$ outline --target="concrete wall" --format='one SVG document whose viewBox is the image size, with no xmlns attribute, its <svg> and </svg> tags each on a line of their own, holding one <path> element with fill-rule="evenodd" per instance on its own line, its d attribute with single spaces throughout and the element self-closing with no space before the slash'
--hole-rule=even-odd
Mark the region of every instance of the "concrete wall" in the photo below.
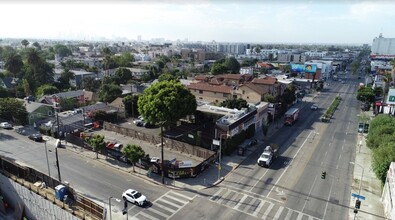
<svg viewBox="0 0 395 220">
<path fill-rule="evenodd" d="M 17 219 L 22 219 L 22 213 L 30 220 L 42 219 L 65 220 L 78 220 L 79 218 L 73 215 L 69 212 L 56 205 L 42 197 L 34 192 L 14 181 L 1 174 L 0 175 L 0 192 L 4 198 L 9 204 L 10 210 L 5 214 L 0 211 L 0 219 L 10 220 Z"/>
</svg>

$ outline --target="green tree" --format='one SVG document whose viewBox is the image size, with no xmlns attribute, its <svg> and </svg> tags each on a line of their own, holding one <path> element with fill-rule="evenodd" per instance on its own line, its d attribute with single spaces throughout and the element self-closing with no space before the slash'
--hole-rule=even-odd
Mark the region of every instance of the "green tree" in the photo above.
<svg viewBox="0 0 395 220">
<path fill-rule="evenodd" d="M 99 96 L 102 101 L 106 102 L 110 102 L 114 100 L 122 95 L 122 90 L 120 86 L 113 84 L 104 84 L 101 89 L 99 93 Z"/>
<path fill-rule="evenodd" d="M 123 149 L 122 152 L 132 163 L 133 167 L 133 172 L 135 172 L 135 165 L 138 161 L 141 158 L 145 156 L 145 152 L 144 151 L 140 146 L 136 145 L 127 144 Z"/>
<path fill-rule="evenodd" d="M 18 54 L 15 52 L 13 52 L 7 55 L 5 65 L 6 70 L 10 71 L 13 75 L 13 77 L 17 78 L 18 77 L 18 73 L 20 73 L 23 66 L 23 64 L 22 57 Z"/>
<path fill-rule="evenodd" d="M 127 114 L 134 118 L 135 116 L 138 112 L 138 100 L 139 96 L 137 95 L 131 94 L 133 95 L 128 95 L 124 98 L 123 99 L 123 103 L 125 107 L 125 110 Z"/>
<path fill-rule="evenodd" d="M 235 73 L 235 74 L 239 73 L 240 69 L 240 63 L 235 59 L 237 58 L 231 57 L 230 57 L 226 59 L 225 60 L 224 64 L 227 70 L 231 71 L 231 73 Z"/>
<path fill-rule="evenodd" d="M 58 56 L 62 58 L 67 57 L 72 55 L 72 52 L 67 46 L 59 44 L 56 44 L 54 47 L 54 51 Z"/>
<path fill-rule="evenodd" d="M 357 100 L 364 102 L 370 103 L 374 102 L 375 98 L 374 90 L 370 87 L 363 87 L 359 89 L 358 88 L 357 96 Z"/>
<path fill-rule="evenodd" d="M 160 75 L 158 79 L 159 82 L 163 81 L 167 81 L 176 80 L 176 79 L 172 74 L 166 73 L 164 73 Z"/>
<path fill-rule="evenodd" d="M 99 90 L 101 85 L 100 86 L 100 81 L 95 79 L 94 77 L 84 77 L 82 81 L 83 81 L 83 86 L 87 91 L 91 91 L 95 92 Z"/>
<path fill-rule="evenodd" d="M 32 45 L 38 50 L 41 50 L 41 46 L 38 42 L 34 42 Z"/>
<path fill-rule="evenodd" d="M 266 102 L 271 103 L 275 103 L 276 102 L 276 98 L 270 94 L 265 94 L 263 97 L 263 101 Z"/>
<path fill-rule="evenodd" d="M 29 41 L 28 41 L 25 39 L 21 41 L 21 43 L 25 48 L 29 45 Z"/>
<path fill-rule="evenodd" d="M 88 142 L 96 153 L 96 159 L 98 159 L 98 152 L 105 147 L 104 135 L 95 134 L 88 140 Z"/>
<path fill-rule="evenodd" d="M 26 96 L 31 95 L 33 94 L 30 88 L 30 86 L 29 82 L 25 77 L 22 81 L 24 92 Z"/>
<path fill-rule="evenodd" d="M 213 75 L 217 75 L 226 73 L 227 69 L 225 65 L 222 63 L 217 63 L 215 62 L 212 67 L 211 70 L 211 72 Z"/>
<path fill-rule="evenodd" d="M 124 52 L 119 56 L 115 56 L 114 59 L 115 63 L 120 67 L 130 67 L 132 66 L 132 62 L 135 60 L 133 55 L 129 52 Z"/>
<path fill-rule="evenodd" d="M 27 124 L 27 120 L 28 114 L 23 101 L 19 101 L 14 98 L 0 98 L 0 118 L 11 121 L 15 122 L 15 123 L 24 125 Z"/>
<path fill-rule="evenodd" d="M 388 170 L 390 166 L 391 162 L 395 161 L 395 142 L 385 142 L 387 143 L 383 143 L 383 145 L 378 148 L 373 150 L 372 161 L 372 168 L 378 179 L 380 179 L 381 183 L 384 185 L 384 184 L 386 180 Z"/>
<path fill-rule="evenodd" d="M 147 88 L 138 100 L 138 110 L 140 114 L 142 114 L 147 121 L 153 124 L 158 123 L 166 123 L 168 124 L 177 122 L 181 118 L 194 113 L 197 107 L 197 104 L 195 98 L 188 89 L 183 86 L 180 82 L 170 81 L 163 81 L 154 84 Z"/>
<path fill-rule="evenodd" d="M 125 84 L 129 81 L 128 80 L 132 79 L 132 73 L 129 69 L 125 68 L 119 68 L 115 73 L 115 75 L 119 77 L 120 81 L 120 83 Z"/>
<path fill-rule="evenodd" d="M 239 99 L 230 99 L 224 100 L 221 104 L 220 102 L 220 106 L 232 109 L 236 109 L 241 110 L 243 108 L 248 108 L 248 104 L 247 101 L 241 98 L 237 98 Z"/>
<path fill-rule="evenodd" d="M 78 108 L 78 103 L 77 99 L 73 98 L 62 98 L 60 101 L 60 106 L 61 106 L 63 111 L 72 110 L 76 108 L 77 106 Z"/>
<path fill-rule="evenodd" d="M 45 95 L 50 95 L 54 94 L 59 93 L 58 87 L 57 89 L 56 87 L 51 85 L 52 84 L 45 84 L 37 88 L 36 95 L 37 98 L 39 98 Z"/>
<path fill-rule="evenodd" d="M 383 143 L 390 141 L 391 139 L 395 139 L 395 121 L 391 116 L 387 115 L 378 115 L 370 122 L 369 131 L 369 132 L 366 139 L 366 143 L 369 148 L 372 149 L 378 148 Z"/>
<path fill-rule="evenodd" d="M 70 80 L 75 79 L 75 73 L 66 68 L 61 72 L 61 76 L 58 79 L 58 83 L 59 81 L 60 86 L 59 90 L 66 90 L 70 88 L 71 87 L 70 82 Z"/>
<path fill-rule="evenodd" d="M 296 88 L 293 84 L 289 84 L 285 90 L 284 91 L 280 99 L 282 103 L 285 103 L 289 105 L 293 103 L 296 99 L 295 92 L 296 92 Z"/>
</svg>

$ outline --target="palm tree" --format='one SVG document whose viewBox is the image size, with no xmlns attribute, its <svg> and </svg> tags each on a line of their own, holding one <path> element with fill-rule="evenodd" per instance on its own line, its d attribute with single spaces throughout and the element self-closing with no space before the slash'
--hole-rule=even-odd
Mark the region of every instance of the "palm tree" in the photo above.
<svg viewBox="0 0 395 220">
<path fill-rule="evenodd" d="M 25 39 L 21 41 L 21 43 L 25 48 L 29 45 L 29 41 L 28 41 Z"/>
<path fill-rule="evenodd" d="M 23 66 L 23 63 L 22 58 L 18 53 L 14 52 L 12 52 L 6 57 L 5 68 L 13 74 L 14 78 L 16 78 L 18 73 L 20 72 Z"/>
</svg>

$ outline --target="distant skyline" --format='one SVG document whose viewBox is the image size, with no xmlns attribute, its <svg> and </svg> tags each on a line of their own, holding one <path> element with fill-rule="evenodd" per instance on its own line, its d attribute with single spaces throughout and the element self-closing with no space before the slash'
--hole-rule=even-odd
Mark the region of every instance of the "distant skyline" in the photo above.
<svg viewBox="0 0 395 220">
<path fill-rule="evenodd" d="M 268 43 L 339 44 L 371 44 L 374 37 L 378 37 L 381 32 L 386 38 L 395 38 L 395 2 L 387 1 L 336 0 L 332 1 L 304 0 L 283 1 L 235 0 L 226 1 L 204 0 L 195 1 L 179 0 L 123 1 L 119 0 L 109 1 L 76 0 L 53 3 L 49 0 L 43 1 L 9 0 L 0 3 L 1 10 L 0 17 L 2 24 L 0 34 L 0 38 L 40 38 L 51 39 L 96 40 L 101 38 L 137 40 L 139 35 L 143 41 L 161 38 L 172 41 L 188 39 L 189 42 L 200 41 Z"/>
</svg>

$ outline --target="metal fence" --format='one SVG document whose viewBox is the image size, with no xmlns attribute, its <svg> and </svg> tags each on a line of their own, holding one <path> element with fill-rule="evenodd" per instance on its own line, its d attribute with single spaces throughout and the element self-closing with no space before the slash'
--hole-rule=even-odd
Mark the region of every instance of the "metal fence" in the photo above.
<svg viewBox="0 0 395 220">
<path fill-rule="evenodd" d="M 28 167 L 22 166 L 14 162 L 9 159 L 7 159 L 0 155 L 0 170 L 5 176 L 22 179 L 33 184 L 38 181 L 45 182 L 46 186 L 54 190 L 55 192 L 55 187 L 60 184 L 64 184 L 57 180 L 42 173 L 32 168 Z M 84 214 L 80 217 L 83 219 L 104 219 L 104 207 L 97 204 L 83 195 L 75 191 L 72 187 L 68 186 L 69 192 L 74 196 L 75 200 L 74 208 L 83 212 Z M 60 205 L 65 204 L 54 200 L 55 204 Z"/>
</svg>

